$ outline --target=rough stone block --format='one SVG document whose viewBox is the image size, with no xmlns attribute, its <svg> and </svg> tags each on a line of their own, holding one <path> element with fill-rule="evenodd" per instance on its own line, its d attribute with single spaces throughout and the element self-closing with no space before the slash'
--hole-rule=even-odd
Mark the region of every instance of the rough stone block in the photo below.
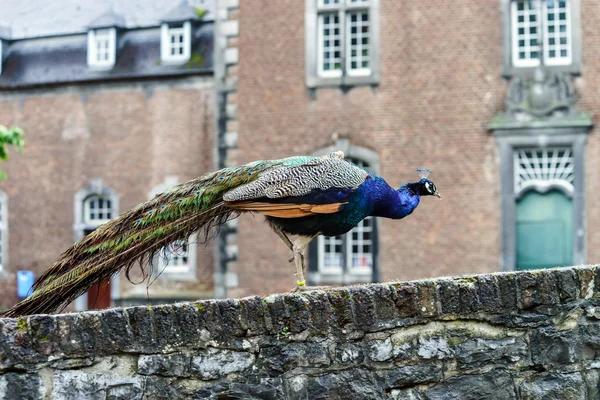
<svg viewBox="0 0 600 400">
<path fill-rule="evenodd" d="M 560 269 L 553 271 L 553 275 L 554 275 L 557 281 L 557 294 L 559 298 L 560 302 L 564 304 L 577 299 L 579 295 L 578 291 L 579 285 L 577 275 L 573 269 L 566 269 Z"/>
<path fill-rule="evenodd" d="M 418 287 L 411 283 L 401 283 L 393 286 L 395 289 L 396 294 L 395 299 L 395 306 L 400 317 L 406 318 L 415 317 L 421 315 L 421 310 L 418 309 L 418 303 L 419 291 Z"/>
<path fill-rule="evenodd" d="M 476 287 L 477 295 L 481 310 L 489 312 L 502 312 L 502 301 L 500 297 L 500 292 L 497 284 L 497 280 L 496 276 L 490 275 L 481 275 L 473 278 L 473 281 Z"/>
<path fill-rule="evenodd" d="M 558 366 L 578 362 L 581 356 L 578 350 L 581 346 L 577 331 L 557 331 L 553 328 L 542 328 L 534 331 L 531 338 L 530 345 L 530 349 L 532 356 L 532 360 L 534 364 L 546 366 Z"/>
<path fill-rule="evenodd" d="M 115 354 L 121 351 L 130 351 L 135 350 L 135 340 L 129 323 L 128 318 L 123 309 L 111 309 L 102 313 L 100 318 L 99 313 L 87 314 L 82 314 L 85 323 L 86 315 L 93 318 L 101 319 L 101 325 L 100 329 L 95 331 L 97 335 L 96 340 L 101 346 L 104 354 Z"/>
<path fill-rule="evenodd" d="M 367 354 L 370 359 L 377 362 L 386 361 L 392 358 L 393 354 L 393 346 L 390 338 L 383 340 L 373 340 L 366 343 L 367 349 Z"/>
<path fill-rule="evenodd" d="M 261 349 L 259 358 L 259 362 L 269 375 L 275 376 L 298 367 L 323 367 L 329 365 L 331 362 L 329 355 L 328 349 L 321 344 L 308 342 L 310 343 L 291 343 L 281 347 L 269 347 Z"/>
<path fill-rule="evenodd" d="M 519 307 L 523 309 L 527 309 L 542 305 L 554 305 L 559 303 L 559 299 L 557 294 L 556 279 L 552 272 L 540 272 L 542 271 L 528 272 L 523 271 L 517 275 L 517 282 Z"/>
<path fill-rule="evenodd" d="M 242 372 L 249 368 L 255 361 L 255 355 L 250 353 L 225 350 L 219 350 L 211 348 L 201 352 L 199 356 L 194 356 L 191 361 L 191 373 L 199 377 L 204 380 L 216 379 L 227 375 L 234 372 Z"/>
<path fill-rule="evenodd" d="M 315 376 L 286 377 L 285 380 L 287 398 L 296 399 L 348 399 L 359 400 L 386 399 L 386 393 L 375 372 L 362 369 L 354 369 L 337 373 L 332 373 Z"/>
<path fill-rule="evenodd" d="M 28 399 L 35 400 L 44 398 L 45 388 L 43 382 L 38 374 L 32 373 L 7 373 L 0 376 L 0 397 L 4 400 L 26 400 Z"/>
<path fill-rule="evenodd" d="M 374 294 L 370 287 L 366 286 L 354 287 L 348 289 L 348 293 L 350 297 L 349 300 L 353 306 L 353 317 L 355 326 L 360 329 L 369 332 L 377 330 L 379 325 L 377 315 Z"/>
<path fill-rule="evenodd" d="M 93 355 L 96 349 L 96 339 L 95 332 L 83 323 L 82 318 L 80 314 L 66 314 L 56 316 L 56 320 L 58 331 L 60 338 L 60 351 L 69 357 L 87 357 Z"/>
<path fill-rule="evenodd" d="M 385 389 L 387 390 L 413 386 L 421 384 L 433 383 L 441 381 L 443 378 L 443 369 L 441 364 L 423 363 L 425 364 L 419 364 L 393 368 L 385 371 L 378 372 L 378 374 L 385 382 Z"/>
<path fill-rule="evenodd" d="M 204 327 L 200 318 L 197 307 L 198 303 L 186 303 L 175 306 L 173 310 L 176 316 L 177 324 L 178 325 L 182 341 L 186 343 L 186 347 L 195 348 L 203 346 L 203 343 L 201 339 L 201 332 Z"/>
<path fill-rule="evenodd" d="M 497 281 L 501 303 L 502 309 L 506 312 L 509 310 L 515 310 L 517 303 L 517 296 L 516 274 L 503 274 L 501 275 L 497 275 Z"/>
<path fill-rule="evenodd" d="M 158 351 L 158 343 L 156 337 L 156 330 L 154 322 L 154 309 L 150 307 L 133 307 L 125 309 L 125 314 L 128 318 L 132 333 L 136 340 L 132 347 L 132 351 L 134 350 L 141 353 L 147 352 L 150 353 Z"/>
<path fill-rule="evenodd" d="M 483 369 L 491 367 L 498 367 L 518 364 L 525 365 L 529 364 L 529 350 L 527 344 L 523 338 L 509 337 L 495 340 L 476 338 L 470 339 L 458 346 L 456 350 L 456 356 L 459 368 L 464 369 Z"/>
<path fill-rule="evenodd" d="M 419 337 L 416 352 L 419 357 L 426 360 L 433 359 L 446 359 L 451 357 L 454 355 L 454 351 L 450 346 L 447 339 L 444 337 L 433 336 L 431 337 Z"/>
<path fill-rule="evenodd" d="M 308 302 L 308 306 L 310 314 L 310 328 L 312 334 L 321 336 L 330 333 L 331 330 L 335 328 L 335 315 L 327 293 L 322 291 L 317 291 L 313 292 L 303 293 Z"/>
<path fill-rule="evenodd" d="M 342 342 L 336 343 L 332 351 L 332 358 L 334 362 L 342 364 L 356 364 L 360 363 L 364 360 L 364 356 L 363 352 L 362 347 L 354 343 L 348 342 Z"/>
<path fill-rule="evenodd" d="M 302 332 L 308 329 L 310 325 L 311 314 L 309 310 L 309 303 L 306 297 L 301 295 L 287 295 L 284 299 L 289 316 L 287 324 L 290 333 L 297 333 Z"/>
<path fill-rule="evenodd" d="M 451 400 L 455 399 L 468 400 L 480 400 L 484 399 L 505 400 L 512 400 L 518 398 L 513 379 L 508 372 L 501 370 L 495 370 L 484 374 L 469 375 L 454 377 L 436 385 L 431 389 L 424 391 L 425 398 L 429 400 Z"/>
<path fill-rule="evenodd" d="M 255 297 L 245 298 L 240 300 L 240 305 L 241 309 L 240 316 L 240 323 L 249 336 L 266 334 L 267 330 L 265 322 L 265 312 L 266 310 L 265 305 L 260 297 L 254 296 Z"/>
<path fill-rule="evenodd" d="M 436 284 L 434 280 L 428 280 L 424 281 L 418 281 L 414 283 L 418 287 L 419 293 L 417 300 L 417 308 L 421 316 L 427 318 L 434 317 L 438 315 L 442 311 L 438 304 L 440 301 L 437 294 Z"/>
<path fill-rule="evenodd" d="M 155 375 L 179 377 L 190 376 L 191 360 L 190 356 L 174 353 L 176 354 L 158 355 L 140 355 L 138 362 L 138 373 L 144 375 Z"/>
<path fill-rule="evenodd" d="M 156 338 L 158 346 L 163 351 L 173 348 L 177 348 L 186 345 L 182 337 L 180 328 L 177 322 L 177 316 L 172 305 L 163 305 L 154 307 L 154 323 L 156 330 Z"/>
<path fill-rule="evenodd" d="M 26 317 L 17 319 L 0 319 L 0 326 L 3 340 L 0 344 L 0 367 L 4 368 L 8 368 L 16 365 L 20 368 L 31 368 L 35 362 L 43 361 L 45 357 L 37 353 L 34 349 L 34 345 L 37 339 L 32 337 L 29 325 Z"/>
<path fill-rule="evenodd" d="M 354 322 L 352 308 L 350 301 L 349 302 L 350 296 L 348 290 L 344 289 L 335 289 L 327 292 L 329 300 L 334 316 L 334 323 L 336 327 L 343 329 L 354 327 Z"/>
<path fill-rule="evenodd" d="M 592 398 L 587 397 L 585 383 L 581 374 L 577 373 L 553 374 L 545 374 L 526 379 L 518 385 L 518 390 L 520 395 L 520 399 L 527 400 L 558 399 L 565 400 L 583 400 Z"/>
<path fill-rule="evenodd" d="M 228 333 L 228 335 L 235 337 L 240 337 L 245 336 L 246 332 L 240 321 L 241 307 L 240 309 L 239 301 L 235 299 L 228 299 L 217 302 L 221 318 L 223 331 Z"/>
<path fill-rule="evenodd" d="M 126 375 L 124 369 L 119 368 L 115 371 L 101 370 L 88 371 L 84 370 L 73 370 L 55 371 L 53 376 L 52 397 L 55 399 L 106 399 L 110 398 L 115 399 L 125 399 L 142 398 L 144 383 L 143 377 L 130 373 Z"/>
</svg>

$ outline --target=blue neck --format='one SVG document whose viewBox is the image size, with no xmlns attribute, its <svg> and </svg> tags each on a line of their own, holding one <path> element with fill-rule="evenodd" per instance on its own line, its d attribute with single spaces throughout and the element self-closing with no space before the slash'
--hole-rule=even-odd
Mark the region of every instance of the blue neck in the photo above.
<svg viewBox="0 0 600 400">
<path fill-rule="evenodd" d="M 401 219 L 412 213 L 414 209 L 418 206 L 421 196 L 413 191 L 410 183 L 403 185 L 397 190 L 393 189 L 381 178 L 377 177 L 374 181 L 371 196 L 374 196 L 375 207 L 371 215 L 381 217 L 396 219 Z"/>
</svg>

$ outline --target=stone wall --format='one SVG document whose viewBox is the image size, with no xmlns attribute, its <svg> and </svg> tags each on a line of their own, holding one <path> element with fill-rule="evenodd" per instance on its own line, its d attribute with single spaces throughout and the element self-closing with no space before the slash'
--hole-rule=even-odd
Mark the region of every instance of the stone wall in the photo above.
<svg viewBox="0 0 600 400">
<path fill-rule="evenodd" d="M 0 320 L 0 399 L 205 399 L 591 399 L 600 398 L 600 267 L 590 266 L 540 271 L 483 275 L 352 287 L 302 293 L 124 309 Z"/>
</svg>

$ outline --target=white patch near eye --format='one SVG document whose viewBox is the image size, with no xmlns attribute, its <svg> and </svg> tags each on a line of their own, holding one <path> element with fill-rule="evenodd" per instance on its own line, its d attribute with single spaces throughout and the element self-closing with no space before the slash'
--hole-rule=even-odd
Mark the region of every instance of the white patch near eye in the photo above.
<svg viewBox="0 0 600 400">
<path fill-rule="evenodd" d="M 431 190 L 429 182 L 425 182 L 425 186 L 428 191 L 431 192 Z"/>
</svg>

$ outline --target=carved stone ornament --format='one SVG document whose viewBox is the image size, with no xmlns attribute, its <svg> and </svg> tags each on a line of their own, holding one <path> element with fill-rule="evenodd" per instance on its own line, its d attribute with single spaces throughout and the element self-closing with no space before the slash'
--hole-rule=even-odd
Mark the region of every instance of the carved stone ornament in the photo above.
<svg viewBox="0 0 600 400">
<path fill-rule="evenodd" d="M 543 67 L 539 67 L 534 73 L 534 77 L 525 79 L 520 77 L 514 77 L 510 82 L 506 99 L 506 105 L 507 113 L 511 115 L 518 120 L 529 120 L 533 118 L 546 117 L 558 117 L 570 114 L 577 99 L 571 78 L 568 74 L 556 73 L 547 72 Z"/>
</svg>

